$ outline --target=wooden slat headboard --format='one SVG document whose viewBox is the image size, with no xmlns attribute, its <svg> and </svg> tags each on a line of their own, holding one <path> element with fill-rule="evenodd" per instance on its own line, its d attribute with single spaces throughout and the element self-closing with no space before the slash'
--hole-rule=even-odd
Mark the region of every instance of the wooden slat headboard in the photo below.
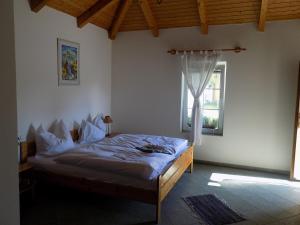
<svg viewBox="0 0 300 225">
<path fill-rule="evenodd" d="M 21 151 L 22 159 L 26 161 L 26 158 L 32 156 L 34 156 L 36 153 L 36 145 L 35 141 L 31 141 L 27 142 L 22 142 L 21 145 Z M 71 131 L 70 132 L 74 142 L 79 140 L 79 131 L 78 129 L 74 129 Z"/>
</svg>

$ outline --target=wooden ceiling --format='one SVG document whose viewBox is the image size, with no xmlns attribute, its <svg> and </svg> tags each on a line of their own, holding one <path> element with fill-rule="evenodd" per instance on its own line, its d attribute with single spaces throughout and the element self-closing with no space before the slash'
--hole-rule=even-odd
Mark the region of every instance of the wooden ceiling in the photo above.
<svg viewBox="0 0 300 225">
<path fill-rule="evenodd" d="M 151 30 L 152 33 L 156 38 L 159 34 L 159 29 L 165 28 L 184 27 L 199 26 L 202 33 L 207 34 L 210 25 L 246 23 L 257 23 L 259 31 L 264 31 L 266 21 L 300 19 L 300 0 L 29 0 L 31 8 L 36 13 L 46 5 L 53 8 L 73 16 L 77 18 L 78 27 L 82 27 L 88 23 L 91 23 L 108 30 L 110 39 L 114 39 L 119 31 Z"/>
</svg>

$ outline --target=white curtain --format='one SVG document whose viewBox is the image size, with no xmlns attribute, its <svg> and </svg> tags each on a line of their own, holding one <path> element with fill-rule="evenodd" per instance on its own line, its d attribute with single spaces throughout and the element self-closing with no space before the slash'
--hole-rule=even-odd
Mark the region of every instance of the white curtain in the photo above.
<svg viewBox="0 0 300 225">
<path fill-rule="evenodd" d="M 202 135 L 202 117 L 200 97 L 204 90 L 213 73 L 217 63 L 220 59 L 220 52 L 204 52 L 196 53 L 190 52 L 192 53 L 185 53 L 181 56 L 181 60 L 182 72 L 184 75 L 185 80 L 190 91 L 194 99 L 192 113 L 192 140 L 195 145 L 201 145 Z"/>
</svg>

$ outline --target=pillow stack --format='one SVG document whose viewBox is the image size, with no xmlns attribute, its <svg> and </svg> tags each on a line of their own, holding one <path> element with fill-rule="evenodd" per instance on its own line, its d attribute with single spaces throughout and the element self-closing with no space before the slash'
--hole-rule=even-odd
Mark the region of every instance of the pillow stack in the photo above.
<svg viewBox="0 0 300 225">
<path fill-rule="evenodd" d="M 36 138 L 37 152 L 40 153 L 54 153 L 52 154 L 62 153 L 73 148 L 74 147 L 74 143 L 71 135 L 64 122 L 61 120 L 62 121 L 54 123 L 54 128 L 53 132 L 46 131 L 41 124 L 37 130 L 36 133 Z"/>
<path fill-rule="evenodd" d="M 101 115 L 99 113 L 94 119 L 89 121 L 87 120 L 83 120 L 80 129 L 80 135 L 79 142 L 80 144 L 84 144 L 96 142 L 102 140 L 104 137 L 105 139 L 106 131 L 106 127 L 105 123 L 104 123 Z"/>
</svg>

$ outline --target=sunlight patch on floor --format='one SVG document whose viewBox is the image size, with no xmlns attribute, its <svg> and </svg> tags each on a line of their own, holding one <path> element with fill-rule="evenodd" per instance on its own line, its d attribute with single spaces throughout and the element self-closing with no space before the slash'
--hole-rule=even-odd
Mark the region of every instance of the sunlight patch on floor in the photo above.
<svg viewBox="0 0 300 225">
<path fill-rule="evenodd" d="M 222 187 L 221 186 L 221 184 L 214 182 L 208 182 L 208 186 Z"/>
<path fill-rule="evenodd" d="M 291 187 L 300 188 L 300 183 L 287 180 L 270 178 L 259 177 L 247 176 L 238 175 L 228 174 L 216 173 L 212 173 L 210 180 L 215 183 L 217 183 L 225 181 L 233 181 L 243 183 L 247 183 L 247 184 L 251 183 L 256 184 L 265 184 L 282 186 L 286 186 Z"/>
</svg>

